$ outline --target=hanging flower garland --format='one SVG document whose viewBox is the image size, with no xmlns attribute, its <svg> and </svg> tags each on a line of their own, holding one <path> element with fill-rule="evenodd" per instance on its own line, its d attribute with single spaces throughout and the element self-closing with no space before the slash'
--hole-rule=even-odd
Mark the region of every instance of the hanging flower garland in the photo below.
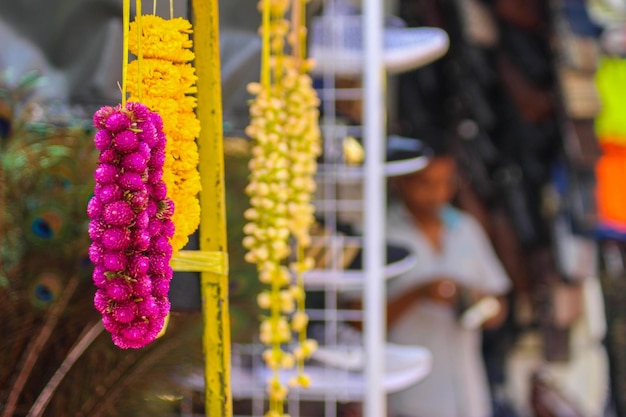
<svg viewBox="0 0 626 417">
<path fill-rule="evenodd" d="M 252 207 L 244 214 L 249 223 L 244 227 L 244 245 L 248 250 L 246 261 L 257 264 L 260 281 L 270 287 L 258 295 L 259 306 L 269 311 L 269 316 L 262 320 L 260 328 L 260 340 L 270 347 L 263 354 L 264 362 L 275 372 L 268 383 L 269 405 L 268 417 L 284 416 L 284 402 L 289 389 L 280 382 L 279 369 L 298 365 L 298 375 L 289 384 L 307 387 L 311 383 L 302 370 L 303 363 L 316 349 L 316 341 L 306 339 L 307 316 L 304 311 L 304 291 L 301 274 L 313 265 L 304 258 L 302 249 L 309 245 L 308 229 L 313 222 L 313 206 L 309 203 L 315 186 L 312 177 L 316 169 L 315 159 L 319 153 L 320 141 L 317 113 L 318 100 L 307 75 L 300 72 L 307 67 L 299 59 L 282 56 L 290 23 L 283 17 L 290 5 L 289 0 L 265 0 L 260 3 L 263 14 L 263 53 L 261 83 L 251 83 L 247 90 L 256 97 L 250 103 L 251 122 L 245 131 L 254 141 L 250 163 L 250 181 L 246 189 Z M 292 273 L 284 263 L 290 254 L 289 239 L 293 235 L 299 243 L 297 261 L 291 266 L 298 277 L 298 284 L 292 284 Z M 282 346 L 291 342 L 292 330 L 299 334 L 299 343 L 290 354 Z M 302 28 L 296 23 L 297 31 Z"/>
<path fill-rule="evenodd" d="M 160 114 L 163 119 L 163 129 L 167 138 L 166 153 L 163 178 L 168 189 L 169 195 L 177 209 L 173 217 L 176 232 L 170 241 L 175 253 L 187 244 L 189 236 L 197 230 L 200 220 L 200 204 L 197 196 L 201 189 L 200 176 L 198 171 L 199 155 L 196 140 L 200 131 L 200 123 L 195 115 L 196 99 L 191 94 L 197 93 L 195 69 L 189 62 L 194 59 L 194 54 L 191 50 L 193 44 L 190 38 L 192 26 L 188 20 L 181 18 L 164 19 L 155 15 L 144 15 L 141 20 L 141 27 L 136 21 L 131 23 L 129 35 L 129 50 L 136 55 L 142 54 L 142 58 L 131 62 L 128 67 L 128 79 L 139 81 L 129 83 L 130 100 L 136 100 L 141 93 L 141 102 Z"/>
<path fill-rule="evenodd" d="M 310 382 L 304 371 L 304 361 L 312 352 L 306 330 L 309 316 L 305 313 L 305 304 L 304 273 L 314 266 L 314 259 L 305 257 L 305 249 L 311 245 L 310 230 L 315 221 L 314 214 L 315 208 L 311 201 L 316 187 L 314 176 L 317 170 L 317 159 L 321 153 L 321 134 L 319 126 L 319 109 L 320 101 L 314 88 L 309 72 L 313 65 L 311 61 L 305 59 L 306 53 L 305 0 L 295 0 L 292 9 L 292 30 L 288 37 L 292 52 L 291 57 L 285 61 L 285 74 L 283 82 L 287 113 L 285 132 L 289 146 L 290 170 L 290 192 L 287 204 L 288 208 L 289 229 L 296 242 L 296 262 L 291 264 L 291 269 L 296 277 L 296 285 L 293 289 L 298 309 L 293 315 L 291 324 L 293 331 L 297 333 L 300 346 L 294 349 L 298 370 L 298 374 L 295 380 L 289 381 L 291 385 L 309 386 Z"/>
<path fill-rule="evenodd" d="M 170 307 L 168 298 L 169 286 L 173 273 L 169 265 L 173 250 L 170 241 L 175 232 L 173 223 L 174 203 L 168 197 L 168 190 L 163 178 L 166 142 L 162 117 L 143 103 L 126 101 L 128 66 L 127 60 L 129 36 L 130 0 L 124 0 L 123 14 L 124 34 L 122 81 L 122 104 L 115 107 L 104 106 L 94 114 L 93 122 L 97 130 L 93 141 L 100 153 L 98 165 L 94 174 L 95 182 L 94 196 L 88 204 L 87 213 L 91 220 L 88 232 L 93 242 L 89 249 L 89 256 L 94 265 L 93 280 L 97 288 L 94 300 L 95 307 L 102 315 L 103 326 L 111 333 L 114 344 L 121 348 L 140 348 L 155 340 L 163 329 Z M 141 25 L 141 0 L 137 0 L 137 25 Z M 143 59 L 140 46 L 138 62 Z M 141 78 L 141 70 L 136 75 Z"/>
<path fill-rule="evenodd" d="M 172 249 L 169 240 L 175 231 L 171 219 L 174 209 L 172 201 L 166 197 L 167 189 L 162 179 L 165 143 L 166 139 L 162 131 L 162 121 L 159 115 L 140 103 L 128 102 L 125 106 L 103 107 L 96 112 L 93 119 L 97 132 L 94 138 L 95 145 L 100 151 L 99 163 L 94 175 L 96 181 L 94 197 L 89 202 L 87 211 L 90 218 L 89 235 L 93 242 L 89 250 L 89 256 L 94 265 L 93 279 L 97 289 L 94 301 L 96 309 L 101 313 L 104 327 L 111 333 L 114 344 L 121 348 L 141 348 L 154 340 L 163 327 L 165 318 L 169 312 L 170 304 L 167 298 L 172 272 L 169 262 L 172 255 Z"/>
</svg>

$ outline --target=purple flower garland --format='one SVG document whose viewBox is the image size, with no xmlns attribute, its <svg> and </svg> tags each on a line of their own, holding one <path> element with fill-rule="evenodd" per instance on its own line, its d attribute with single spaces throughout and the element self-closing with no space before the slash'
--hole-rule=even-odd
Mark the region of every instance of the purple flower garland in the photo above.
<svg viewBox="0 0 626 417">
<path fill-rule="evenodd" d="M 170 309 L 168 291 L 173 272 L 169 264 L 172 254 L 172 248 L 169 241 L 175 231 L 171 219 L 174 209 L 173 203 L 166 195 L 166 186 L 162 179 L 166 140 L 161 117 L 143 104 L 129 101 L 126 106 L 102 107 L 94 114 L 93 121 L 97 131 L 93 141 L 101 153 L 95 175 L 95 194 L 88 204 L 87 213 L 90 218 L 89 235 L 93 242 L 89 250 L 89 256 L 94 265 L 93 280 L 97 288 L 94 300 L 95 308 L 101 313 L 104 328 L 112 334 L 113 343 L 121 348 L 141 348 L 155 340 Z"/>
</svg>

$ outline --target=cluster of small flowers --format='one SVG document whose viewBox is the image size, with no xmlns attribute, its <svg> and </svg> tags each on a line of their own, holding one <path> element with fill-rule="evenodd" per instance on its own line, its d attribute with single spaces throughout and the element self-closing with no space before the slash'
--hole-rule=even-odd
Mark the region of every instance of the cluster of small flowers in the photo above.
<svg viewBox="0 0 626 417">
<path fill-rule="evenodd" d="M 290 177 L 289 166 L 288 147 L 284 140 L 284 126 L 286 119 L 285 103 L 276 95 L 276 86 L 266 88 L 257 83 L 251 83 L 248 87 L 248 91 L 257 96 L 250 104 L 251 121 L 245 132 L 255 140 L 252 150 L 252 155 L 249 166 L 251 172 L 246 192 L 250 198 L 251 207 L 243 214 L 248 221 L 244 228 L 245 237 L 243 243 L 249 251 L 246 255 L 246 261 L 257 264 L 260 272 L 260 280 L 267 284 L 275 283 L 282 287 L 290 282 L 288 270 L 281 271 L 277 267 L 290 253 L 288 242 L 290 234 L 287 216 L 287 202 L 289 198 L 288 181 Z"/>
<path fill-rule="evenodd" d="M 244 245 L 248 250 L 246 261 L 257 264 L 259 279 L 270 287 L 258 295 L 257 301 L 260 307 L 269 311 L 269 316 L 263 319 L 260 326 L 260 341 L 270 347 L 262 355 L 268 367 L 276 371 L 267 386 L 271 406 L 266 416 L 283 416 L 282 406 L 289 389 L 281 383 L 277 373 L 280 368 L 288 369 L 300 364 L 313 353 L 317 346 L 315 340 L 307 340 L 305 329 L 309 319 L 306 313 L 295 306 L 304 304 L 304 291 L 301 285 L 292 285 L 292 273 L 283 263 L 290 254 L 289 239 L 294 236 L 302 248 L 310 244 L 309 229 L 314 220 L 311 195 L 315 188 L 313 177 L 316 170 L 316 159 L 320 152 L 320 135 L 317 119 L 319 102 L 306 71 L 310 63 L 298 66 L 294 59 L 282 55 L 289 27 L 284 15 L 290 4 L 290 0 L 271 0 L 270 5 L 270 18 L 269 35 L 272 66 L 268 84 L 250 83 L 247 90 L 254 96 L 249 108 L 251 120 L 246 132 L 254 141 L 249 167 L 251 172 L 246 192 L 250 198 L 251 208 L 245 212 L 246 219 Z M 304 373 L 300 372 L 288 385 L 307 387 L 311 382 Z M 281 347 L 292 341 L 292 332 L 301 333 L 300 343 L 290 353 Z M 292 266 L 298 273 L 311 268 L 312 260 L 301 259 Z"/>
<path fill-rule="evenodd" d="M 162 329 L 169 310 L 168 291 L 173 272 L 169 264 L 172 254 L 170 239 L 174 232 L 174 225 L 171 219 L 175 206 L 167 196 L 167 188 L 162 179 L 166 139 L 162 129 L 162 119 L 141 103 L 129 102 L 124 106 L 103 107 L 94 114 L 93 120 L 97 131 L 94 139 L 95 145 L 100 152 L 99 162 L 94 175 L 96 183 L 93 197 L 88 204 L 87 213 L 90 218 L 89 235 L 93 242 L 89 249 L 89 256 L 94 265 L 93 280 L 97 288 L 94 300 L 95 307 L 101 313 L 104 327 L 111 333 L 114 344 L 121 348 L 141 348 L 154 340 Z"/>
<path fill-rule="evenodd" d="M 289 146 L 290 170 L 288 212 L 289 228 L 296 241 L 298 253 L 296 261 L 291 264 L 291 269 L 297 278 L 296 285 L 292 290 L 298 307 L 292 317 L 291 324 L 292 330 L 298 334 L 299 344 L 294 350 L 299 373 L 289 384 L 306 387 L 310 384 L 309 377 L 303 372 L 304 361 L 311 356 L 317 346 L 314 340 L 307 339 L 306 329 L 309 319 L 305 311 L 305 296 L 303 274 L 314 267 L 314 259 L 305 257 L 305 249 L 311 245 L 310 230 L 315 221 L 314 214 L 315 209 L 311 201 L 316 187 L 314 176 L 317 170 L 317 158 L 321 152 L 321 133 L 319 127 L 319 107 L 320 101 L 312 84 L 312 80 L 308 73 L 312 63 L 308 61 L 303 62 L 295 58 L 286 59 L 283 83 L 287 113 L 287 121 L 285 127 L 285 133 Z"/>
<path fill-rule="evenodd" d="M 311 65 L 310 61 L 299 67 L 296 59 L 288 59 L 285 63 L 285 73 L 282 84 L 285 89 L 287 120 L 285 126 L 285 133 L 289 146 L 290 170 L 290 193 L 288 202 L 289 226 L 291 232 L 302 247 L 310 247 L 310 229 L 314 222 L 314 207 L 311 200 L 316 187 L 314 176 L 317 170 L 317 158 L 321 152 L 321 135 L 319 127 L 319 109 L 320 101 L 315 90 L 312 85 L 312 80 L 306 71 Z"/>
<path fill-rule="evenodd" d="M 163 129 L 168 139 L 166 146 L 166 154 L 163 179 L 167 186 L 169 195 L 177 209 L 172 219 L 175 225 L 175 233 L 171 241 L 175 253 L 186 245 L 189 236 L 197 230 L 200 220 L 200 207 L 198 195 L 201 189 L 200 175 L 198 171 L 199 155 L 196 140 L 200 132 L 200 123 L 195 114 L 196 98 L 192 95 L 197 92 L 195 69 L 189 62 L 194 60 L 193 43 L 190 37 L 192 26 L 188 20 L 181 18 L 165 19 L 156 15 L 143 15 L 141 19 L 141 37 L 139 41 L 137 21 L 131 23 L 129 33 L 129 51 L 138 56 L 140 46 L 142 59 L 132 61 L 128 68 L 128 90 L 131 95 L 129 100 L 140 101 L 156 112 L 160 114 L 163 120 Z"/>
</svg>

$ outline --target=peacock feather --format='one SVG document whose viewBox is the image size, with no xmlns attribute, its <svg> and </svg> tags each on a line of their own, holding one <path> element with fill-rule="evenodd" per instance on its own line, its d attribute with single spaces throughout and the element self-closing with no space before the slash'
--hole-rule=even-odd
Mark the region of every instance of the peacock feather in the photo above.
<svg viewBox="0 0 626 417">
<path fill-rule="evenodd" d="M 0 417 L 29 416 L 171 416 L 180 406 L 180 388 L 175 377 L 201 365 L 201 317 L 192 315 L 172 316 L 165 334 L 149 346 L 135 351 L 117 349 L 103 331 L 99 315 L 93 306 L 94 285 L 91 280 L 91 265 L 87 256 L 88 245 L 86 206 L 93 190 L 93 175 L 98 155 L 93 145 L 91 124 L 71 117 L 59 118 L 61 103 L 43 103 L 37 96 L 37 87 L 41 81 L 35 73 L 28 73 L 12 83 L 0 76 Z"/>
</svg>

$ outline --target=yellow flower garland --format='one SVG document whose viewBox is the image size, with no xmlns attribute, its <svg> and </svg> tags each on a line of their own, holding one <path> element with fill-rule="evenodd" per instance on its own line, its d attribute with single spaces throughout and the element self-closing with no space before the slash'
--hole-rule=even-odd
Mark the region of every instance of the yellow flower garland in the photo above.
<svg viewBox="0 0 626 417">
<path fill-rule="evenodd" d="M 178 63 L 182 63 L 192 61 L 195 56 L 191 50 L 193 43 L 189 36 L 192 32 L 192 24 L 187 20 L 183 18 L 175 18 L 166 20 L 159 16 L 155 15 L 144 15 L 142 18 L 142 34 L 141 43 L 142 53 L 145 58 L 153 58 Z M 131 23 L 129 42 L 129 50 L 135 54 L 138 50 L 138 41 L 135 22 Z"/>
<path fill-rule="evenodd" d="M 192 27 L 190 22 L 182 18 L 176 18 L 167 20 L 155 15 L 146 15 L 141 17 L 141 43 L 138 42 L 138 27 L 136 22 L 131 23 L 129 35 L 129 50 L 137 56 L 140 46 L 143 60 L 131 62 L 128 67 L 128 90 L 131 95 L 130 100 L 138 101 L 141 93 L 141 102 L 161 115 L 164 125 L 163 129 L 168 139 L 166 149 L 163 179 L 167 185 L 168 195 L 175 203 L 175 211 L 172 219 L 176 228 L 171 243 L 175 252 L 184 247 L 188 241 L 188 236 L 197 230 L 200 220 L 200 204 L 197 196 L 201 189 L 200 178 L 197 168 L 199 157 L 196 141 L 200 131 L 200 124 L 195 115 L 196 99 L 188 94 L 196 93 L 196 77 L 194 67 L 188 62 L 194 60 L 194 53 L 190 50 L 193 44 L 190 38 Z M 141 71 L 141 85 L 135 82 L 138 78 L 139 71 Z"/>
<path fill-rule="evenodd" d="M 250 181 L 246 189 L 252 207 L 245 213 L 246 220 L 244 245 L 248 250 L 246 261 L 257 264 L 260 281 L 269 285 L 268 289 L 261 292 L 257 299 L 259 306 L 269 311 L 269 316 L 262 320 L 260 328 L 260 341 L 270 347 L 263 354 L 264 361 L 274 372 L 268 383 L 269 409 L 265 417 L 279 417 L 284 415 L 284 402 L 289 389 L 280 382 L 279 369 L 298 366 L 298 374 L 288 385 L 307 387 L 311 383 L 303 371 L 304 360 L 311 356 L 317 345 L 315 341 L 306 338 L 308 317 L 304 310 L 305 295 L 302 274 L 312 267 L 312 260 L 304 258 L 304 249 L 310 245 L 309 230 L 314 221 L 311 195 L 315 188 L 313 177 L 316 171 L 316 159 L 321 150 L 321 137 L 318 123 L 319 113 L 319 101 L 307 71 L 311 64 L 300 59 L 301 49 L 294 48 L 294 57 L 285 57 L 283 53 L 290 25 L 284 18 L 291 0 L 263 0 L 260 5 L 264 15 L 263 34 L 264 41 L 261 83 L 248 84 L 248 91 L 256 97 L 249 104 L 251 120 L 246 132 L 254 141 L 250 163 Z M 289 240 L 292 235 L 297 243 L 297 260 L 288 268 L 285 262 L 290 253 Z M 297 333 L 299 343 L 291 353 L 283 349 L 283 345 L 292 342 L 292 332 Z M 293 21 L 294 32 L 304 34 L 303 19 Z M 302 0 L 296 0 L 295 9 L 303 13 Z M 292 36 L 300 46 L 302 38 Z M 298 279 L 294 285 L 292 275 Z"/>
</svg>

